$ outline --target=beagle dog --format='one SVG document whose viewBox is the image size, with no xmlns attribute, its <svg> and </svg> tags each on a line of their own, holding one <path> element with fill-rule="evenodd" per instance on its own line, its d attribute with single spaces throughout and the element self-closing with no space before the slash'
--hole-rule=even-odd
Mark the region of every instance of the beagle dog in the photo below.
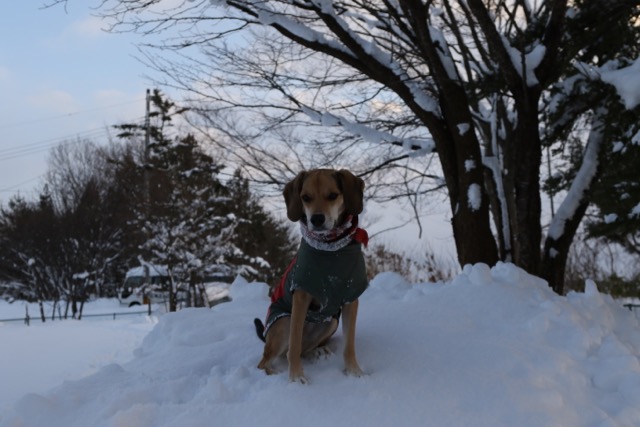
<svg viewBox="0 0 640 427">
<path fill-rule="evenodd" d="M 301 172 L 285 186 L 283 193 L 289 220 L 300 223 L 302 238 L 298 253 L 287 269 L 279 285 L 273 293 L 265 327 L 258 318 L 254 322 L 258 335 L 265 343 L 263 355 L 257 367 L 269 374 L 275 373 L 273 361 L 286 352 L 289 366 L 289 381 L 307 383 L 300 357 L 331 353 L 326 344 L 337 329 L 340 316 L 343 322 L 345 374 L 360 377 L 363 373 L 356 359 L 355 344 L 355 331 L 359 297 L 368 286 L 366 271 L 361 245 L 369 243 L 366 231 L 358 227 L 358 215 L 363 211 L 363 198 L 364 182 L 347 170 L 316 169 Z"/>
</svg>

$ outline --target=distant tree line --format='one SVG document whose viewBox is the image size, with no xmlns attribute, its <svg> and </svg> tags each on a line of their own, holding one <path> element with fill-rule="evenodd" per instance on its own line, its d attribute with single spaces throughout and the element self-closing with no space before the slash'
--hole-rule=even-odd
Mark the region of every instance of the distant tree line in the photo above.
<svg viewBox="0 0 640 427">
<path fill-rule="evenodd" d="M 276 220 L 260 203 L 249 187 L 247 180 L 238 172 L 224 180 L 221 174 L 224 166 L 206 153 L 192 134 L 169 136 L 173 118 L 183 112 L 156 90 L 151 99 L 153 106 L 147 146 L 145 150 L 146 126 L 137 123 L 117 126 L 119 142 L 102 147 L 86 139 L 60 145 L 52 152 L 45 186 L 35 201 L 17 195 L 0 208 L 0 279 L 3 283 L 0 295 L 18 300 L 64 302 L 64 315 L 78 316 L 90 293 L 100 296 L 114 296 L 127 270 L 144 262 L 166 265 L 171 279 L 171 309 L 175 309 L 177 285 L 186 283 L 196 296 L 198 287 L 207 276 L 240 274 L 251 279 L 270 281 L 291 258 L 295 247 L 288 224 Z"/>
</svg>

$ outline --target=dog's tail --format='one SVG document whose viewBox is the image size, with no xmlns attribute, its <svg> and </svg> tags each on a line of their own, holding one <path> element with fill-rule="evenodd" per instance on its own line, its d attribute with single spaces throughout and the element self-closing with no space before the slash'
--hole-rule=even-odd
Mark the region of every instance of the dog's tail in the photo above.
<svg viewBox="0 0 640 427">
<path fill-rule="evenodd" d="M 259 338 L 264 342 L 266 342 L 264 335 L 265 326 L 264 325 L 260 319 L 256 318 L 254 320 L 254 324 L 256 332 Z"/>
</svg>

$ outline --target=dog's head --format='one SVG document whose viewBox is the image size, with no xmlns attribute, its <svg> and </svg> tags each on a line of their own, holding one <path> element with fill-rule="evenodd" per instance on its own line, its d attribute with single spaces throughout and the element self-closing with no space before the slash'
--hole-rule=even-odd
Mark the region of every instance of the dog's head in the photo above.
<svg viewBox="0 0 640 427">
<path fill-rule="evenodd" d="M 314 170 L 301 172 L 290 182 L 286 184 L 283 194 L 287 208 L 287 216 L 293 223 L 303 219 L 311 231 L 328 231 L 341 224 L 347 215 L 359 215 L 363 209 L 363 199 L 364 181 L 346 170 L 316 169 Z"/>
</svg>

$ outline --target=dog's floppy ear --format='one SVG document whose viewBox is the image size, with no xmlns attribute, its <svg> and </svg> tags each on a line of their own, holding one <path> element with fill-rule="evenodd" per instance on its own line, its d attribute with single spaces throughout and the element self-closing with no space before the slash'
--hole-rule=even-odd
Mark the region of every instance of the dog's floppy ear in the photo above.
<svg viewBox="0 0 640 427">
<path fill-rule="evenodd" d="M 287 208 L 287 217 L 293 222 L 299 221 L 303 215 L 303 209 L 300 194 L 302 188 L 302 184 L 308 172 L 302 171 L 291 181 L 284 186 L 283 194 Z"/>
<path fill-rule="evenodd" d="M 343 193 L 343 197 L 345 208 L 345 212 L 352 215 L 357 215 L 361 213 L 363 209 L 363 201 L 364 181 L 351 173 L 350 171 L 342 169 L 336 172 L 336 178 L 340 186 Z"/>
</svg>

